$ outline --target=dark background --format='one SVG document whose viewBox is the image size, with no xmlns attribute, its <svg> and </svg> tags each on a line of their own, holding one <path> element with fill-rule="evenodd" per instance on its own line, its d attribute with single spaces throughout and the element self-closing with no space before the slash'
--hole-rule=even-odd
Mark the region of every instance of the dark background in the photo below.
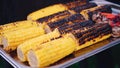
<svg viewBox="0 0 120 68">
<path fill-rule="evenodd" d="M 4 24 L 10 22 L 21 20 L 27 19 L 26 18 L 26 16 L 30 13 L 41 8 L 43 8 L 50 5 L 58 3 L 62 3 L 61 2 L 63 3 L 71 1 L 75 1 L 73 0 L 0 0 L 0 9 L 1 7 L 0 14 L 0 24 Z"/>
<path fill-rule="evenodd" d="M 58 3 L 65 2 L 63 3 L 67 2 L 72 1 L 74 0 L 0 0 L 0 26 L 1 24 L 5 24 L 7 23 L 21 20 L 25 20 L 28 14 L 34 11 L 47 6 Z M 78 67 L 85 68 L 120 68 L 120 44 L 116 46 L 106 50 L 106 51 L 100 53 L 89 58 L 84 60 L 69 67 L 70 68 L 80 68 Z M 11 68 L 13 67 L 6 62 L 5 61 L 1 56 L 0 58 L 0 68 Z M 108 0 L 114 2 L 118 4 L 120 4 L 120 0 Z"/>
</svg>

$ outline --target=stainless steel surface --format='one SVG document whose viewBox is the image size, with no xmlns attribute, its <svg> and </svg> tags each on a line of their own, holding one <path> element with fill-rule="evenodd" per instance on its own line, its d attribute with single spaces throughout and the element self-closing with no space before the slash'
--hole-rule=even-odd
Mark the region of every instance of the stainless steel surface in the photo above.
<svg viewBox="0 0 120 68">
<path fill-rule="evenodd" d="M 69 66 L 73 64 L 83 60 L 98 53 L 107 49 L 120 43 L 120 38 L 119 38 L 111 41 L 111 39 L 106 39 L 108 40 L 103 41 L 91 46 L 85 48 L 80 50 L 81 51 L 76 52 L 69 56 L 61 60 L 55 64 L 54 64 L 48 67 L 51 68 L 64 68 Z M 0 55 L 8 62 L 14 67 L 17 68 L 32 68 L 25 63 L 20 62 L 17 58 L 15 55 L 15 57 L 10 55 L 11 54 L 6 53 L 2 48 L 1 46 L 0 49 Z M 114 7 L 112 9 L 114 13 L 120 13 L 120 6 L 109 2 L 104 1 L 100 2 L 96 1 L 91 1 L 97 3 L 98 5 L 107 4 L 114 5 Z"/>
</svg>

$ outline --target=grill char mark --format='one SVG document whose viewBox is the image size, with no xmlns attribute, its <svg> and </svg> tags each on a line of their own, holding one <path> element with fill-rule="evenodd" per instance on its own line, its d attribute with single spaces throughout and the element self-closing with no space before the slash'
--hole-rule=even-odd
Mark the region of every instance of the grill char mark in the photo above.
<svg viewBox="0 0 120 68">
<path fill-rule="evenodd" d="M 64 27 L 63 28 L 65 27 L 66 28 L 65 26 L 69 27 L 68 26 L 68 25 L 72 25 L 73 23 L 77 21 L 78 22 L 84 21 L 86 19 L 80 14 L 76 14 L 72 15 L 69 17 L 63 19 L 56 22 L 54 22 L 48 23 L 48 25 L 52 31 L 53 30 L 56 28 L 62 27 L 60 28 Z"/>
<path fill-rule="evenodd" d="M 72 8 L 69 10 L 73 10 L 78 13 L 79 13 L 83 10 L 90 8 L 95 7 L 98 5 L 94 3 L 89 3 L 84 5 L 83 5 L 75 7 L 76 8 Z"/>
<path fill-rule="evenodd" d="M 73 34 L 74 35 L 76 39 L 78 39 L 80 45 L 84 44 L 86 42 L 94 39 L 95 38 L 100 37 L 101 35 L 101 37 L 105 35 L 107 35 L 111 33 L 112 33 L 112 29 L 109 24 L 105 23 L 106 24 L 101 23 L 103 24 L 100 23 L 98 23 L 94 25 L 93 26 L 88 28 L 88 29 L 84 31 L 85 30 L 78 30 L 81 31 Z M 88 31 L 92 29 L 95 29 L 91 31 Z M 84 28 L 86 28 L 85 26 Z M 83 43 L 83 42 L 84 42 L 84 43 Z"/>
<path fill-rule="evenodd" d="M 65 11 L 59 12 L 52 15 L 41 18 L 36 21 L 40 23 L 46 22 L 47 23 L 48 23 L 52 21 L 52 19 L 57 18 L 58 20 L 62 18 L 64 18 L 71 15 L 71 13 L 67 10 Z"/>
<path fill-rule="evenodd" d="M 69 33 L 70 32 L 75 33 L 80 31 L 74 31 L 79 29 L 80 30 L 84 29 L 82 27 L 90 26 L 94 25 L 94 22 L 93 22 L 89 20 L 90 21 L 77 22 L 73 24 L 69 25 L 69 24 L 59 27 L 58 30 L 59 30 L 61 34 Z"/>
</svg>

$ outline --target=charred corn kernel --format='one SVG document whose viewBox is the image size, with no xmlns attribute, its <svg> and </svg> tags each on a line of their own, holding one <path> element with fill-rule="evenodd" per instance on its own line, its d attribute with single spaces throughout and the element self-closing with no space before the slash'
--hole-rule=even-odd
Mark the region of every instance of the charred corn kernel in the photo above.
<svg viewBox="0 0 120 68">
<path fill-rule="evenodd" d="M 66 37 L 64 38 L 60 38 L 46 43 L 42 44 L 37 47 L 37 49 L 30 50 L 27 55 L 28 61 L 31 67 L 44 67 L 54 63 L 61 59 L 70 54 L 74 51 L 76 46 L 76 42 L 70 37 Z"/>
<path fill-rule="evenodd" d="M 54 39 L 60 36 L 60 32 L 59 34 L 58 30 L 56 30 L 50 33 L 46 34 L 45 34 L 41 36 L 31 39 L 19 45 L 17 49 L 17 53 L 18 57 L 22 62 L 27 61 L 26 55 L 29 50 L 33 48 L 36 48 L 36 46 L 49 41 L 52 39 Z"/>
<path fill-rule="evenodd" d="M 4 33 L 2 37 L 2 42 L 3 46 L 6 51 L 13 50 L 15 50 L 19 44 L 20 44 L 29 39 L 39 36 L 44 34 L 44 32 L 43 28 L 42 28 L 38 26 L 36 26 L 27 28 L 23 29 L 25 28 L 21 29 L 15 31 Z"/>
<path fill-rule="evenodd" d="M 7 24 L 3 25 L 0 26 L 0 36 L 4 33 L 8 32 L 11 31 L 9 32 L 19 29 L 26 28 L 34 26 L 37 26 L 38 24 L 38 23 L 30 21 L 25 20 L 23 21 L 19 21 Z M 2 44 L 1 41 L 1 36 L 0 39 L 0 44 Z"/>
<path fill-rule="evenodd" d="M 61 4 L 54 4 L 56 5 L 49 6 L 47 7 L 34 12 L 28 15 L 27 18 L 29 20 L 33 20 L 34 21 L 40 18 L 51 15 L 58 12 L 63 11 L 68 9 L 63 5 Z"/>
<path fill-rule="evenodd" d="M 68 17 L 55 22 L 49 23 L 46 25 L 45 24 L 45 28 L 46 32 L 50 32 L 54 30 L 56 28 L 57 28 L 63 27 L 65 30 L 65 25 L 66 27 L 67 25 L 70 30 L 71 28 L 70 29 L 68 25 L 73 25 L 73 23 L 77 22 L 81 22 L 85 20 L 83 16 L 80 14 L 74 14 Z M 66 30 L 67 30 L 67 29 L 66 28 Z"/>
<path fill-rule="evenodd" d="M 106 35 L 102 37 L 98 37 L 94 39 L 87 42 L 86 43 L 76 47 L 76 51 L 89 46 L 99 42 L 104 40 L 112 36 L 110 35 L 112 34 L 107 34 L 109 35 Z M 94 41 L 93 42 L 93 40 L 94 40 Z"/>
<path fill-rule="evenodd" d="M 64 35 L 64 34 L 69 33 L 76 33 L 73 31 L 80 30 L 82 28 L 89 26 L 93 26 L 95 23 L 94 22 L 90 20 L 86 21 L 84 21 L 80 20 L 83 22 L 79 22 L 71 24 L 67 24 L 63 26 L 58 27 L 59 32 Z"/>
<path fill-rule="evenodd" d="M 48 16 L 41 18 L 37 20 L 36 21 L 44 26 L 42 27 L 45 28 L 45 25 L 49 24 L 47 23 L 52 23 L 56 21 L 58 21 L 62 19 L 66 18 L 72 15 L 73 14 L 75 14 L 75 12 L 68 10 L 64 10 L 66 11 L 62 11 Z"/>
<path fill-rule="evenodd" d="M 71 10 L 76 11 L 74 12 L 79 13 L 83 10 L 90 8 L 96 7 L 98 5 L 95 3 L 89 3 L 79 6 L 74 7 L 76 8 L 71 8 Z"/>
</svg>

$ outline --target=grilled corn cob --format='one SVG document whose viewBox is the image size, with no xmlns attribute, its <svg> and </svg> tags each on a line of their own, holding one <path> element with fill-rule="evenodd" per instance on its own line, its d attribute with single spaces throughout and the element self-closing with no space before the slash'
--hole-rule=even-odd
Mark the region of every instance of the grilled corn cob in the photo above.
<svg viewBox="0 0 120 68">
<path fill-rule="evenodd" d="M 7 24 L 3 25 L 0 26 L 0 43 L 2 46 L 1 39 L 1 35 L 4 33 L 12 31 L 23 28 L 29 28 L 27 27 L 37 26 L 38 24 L 38 23 L 30 21 L 24 20 L 26 21 L 19 21 Z"/>
<path fill-rule="evenodd" d="M 61 4 L 54 4 L 56 5 L 49 6 L 47 7 L 34 12 L 28 15 L 27 18 L 29 20 L 33 20 L 34 21 L 40 18 L 51 15 L 55 13 L 63 11 L 68 9 L 63 5 Z"/>
<path fill-rule="evenodd" d="M 60 34 L 57 29 L 52 32 L 47 34 L 45 34 L 43 35 L 32 39 L 28 40 L 25 42 L 19 45 L 17 49 L 17 53 L 18 57 L 22 62 L 27 61 L 26 55 L 29 50 L 33 48 L 34 48 L 38 47 L 36 46 L 46 42 L 51 41 L 49 40 L 54 39 L 60 36 Z"/>
<path fill-rule="evenodd" d="M 75 22 L 80 22 L 85 20 L 85 18 L 80 14 L 74 14 L 70 16 L 61 20 L 55 22 L 47 23 L 49 24 L 45 25 L 45 29 L 47 32 L 51 32 L 52 31 L 56 28 L 57 28 L 66 24 L 71 24 Z"/>
<path fill-rule="evenodd" d="M 88 9 L 81 11 L 80 14 L 81 14 L 87 19 L 85 20 L 91 19 L 94 12 L 99 12 L 97 11 L 101 12 L 105 12 L 110 13 L 112 12 L 111 7 L 112 6 L 106 5 L 102 5 L 104 6 L 99 6 Z"/>
<path fill-rule="evenodd" d="M 31 38 L 33 38 L 44 34 L 44 32 L 43 28 L 42 28 L 38 26 L 33 26 L 35 27 L 31 27 L 24 29 L 25 28 L 17 30 L 10 32 L 4 33 L 2 36 L 2 42 L 3 46 L 6 51 L 15 50 L 16 49 L 18 45 Z"/>
<path fill-rule="evenodd" d="M 44 67 L 54 63 L 61 59 L 70 54 L 74 51 L 76 46 L 76 42 L 70 37 L 66 37 L 64 38 L 60 38 L 46 43 L 39 45 L 37 49 L 30 50 L 27 55 L 28 61 L 31 67 Z"/>
<path fill-rule="evenodd" d="M 91 27 L 88 26 L 88 27 L 81 28 L 77 30 L 75 30 L 72 32 L 71 32 L 73 35 L 76 41 L 78 42 L 79 46 L 76 47 L 76 50 L 78 50 L 91 45 L 101 41 L 110 37 L 112 32 L 112 29 L 109 24 L 104 24 L 98 23 L 100 24 L 96 24 Z"/>
</svg>

